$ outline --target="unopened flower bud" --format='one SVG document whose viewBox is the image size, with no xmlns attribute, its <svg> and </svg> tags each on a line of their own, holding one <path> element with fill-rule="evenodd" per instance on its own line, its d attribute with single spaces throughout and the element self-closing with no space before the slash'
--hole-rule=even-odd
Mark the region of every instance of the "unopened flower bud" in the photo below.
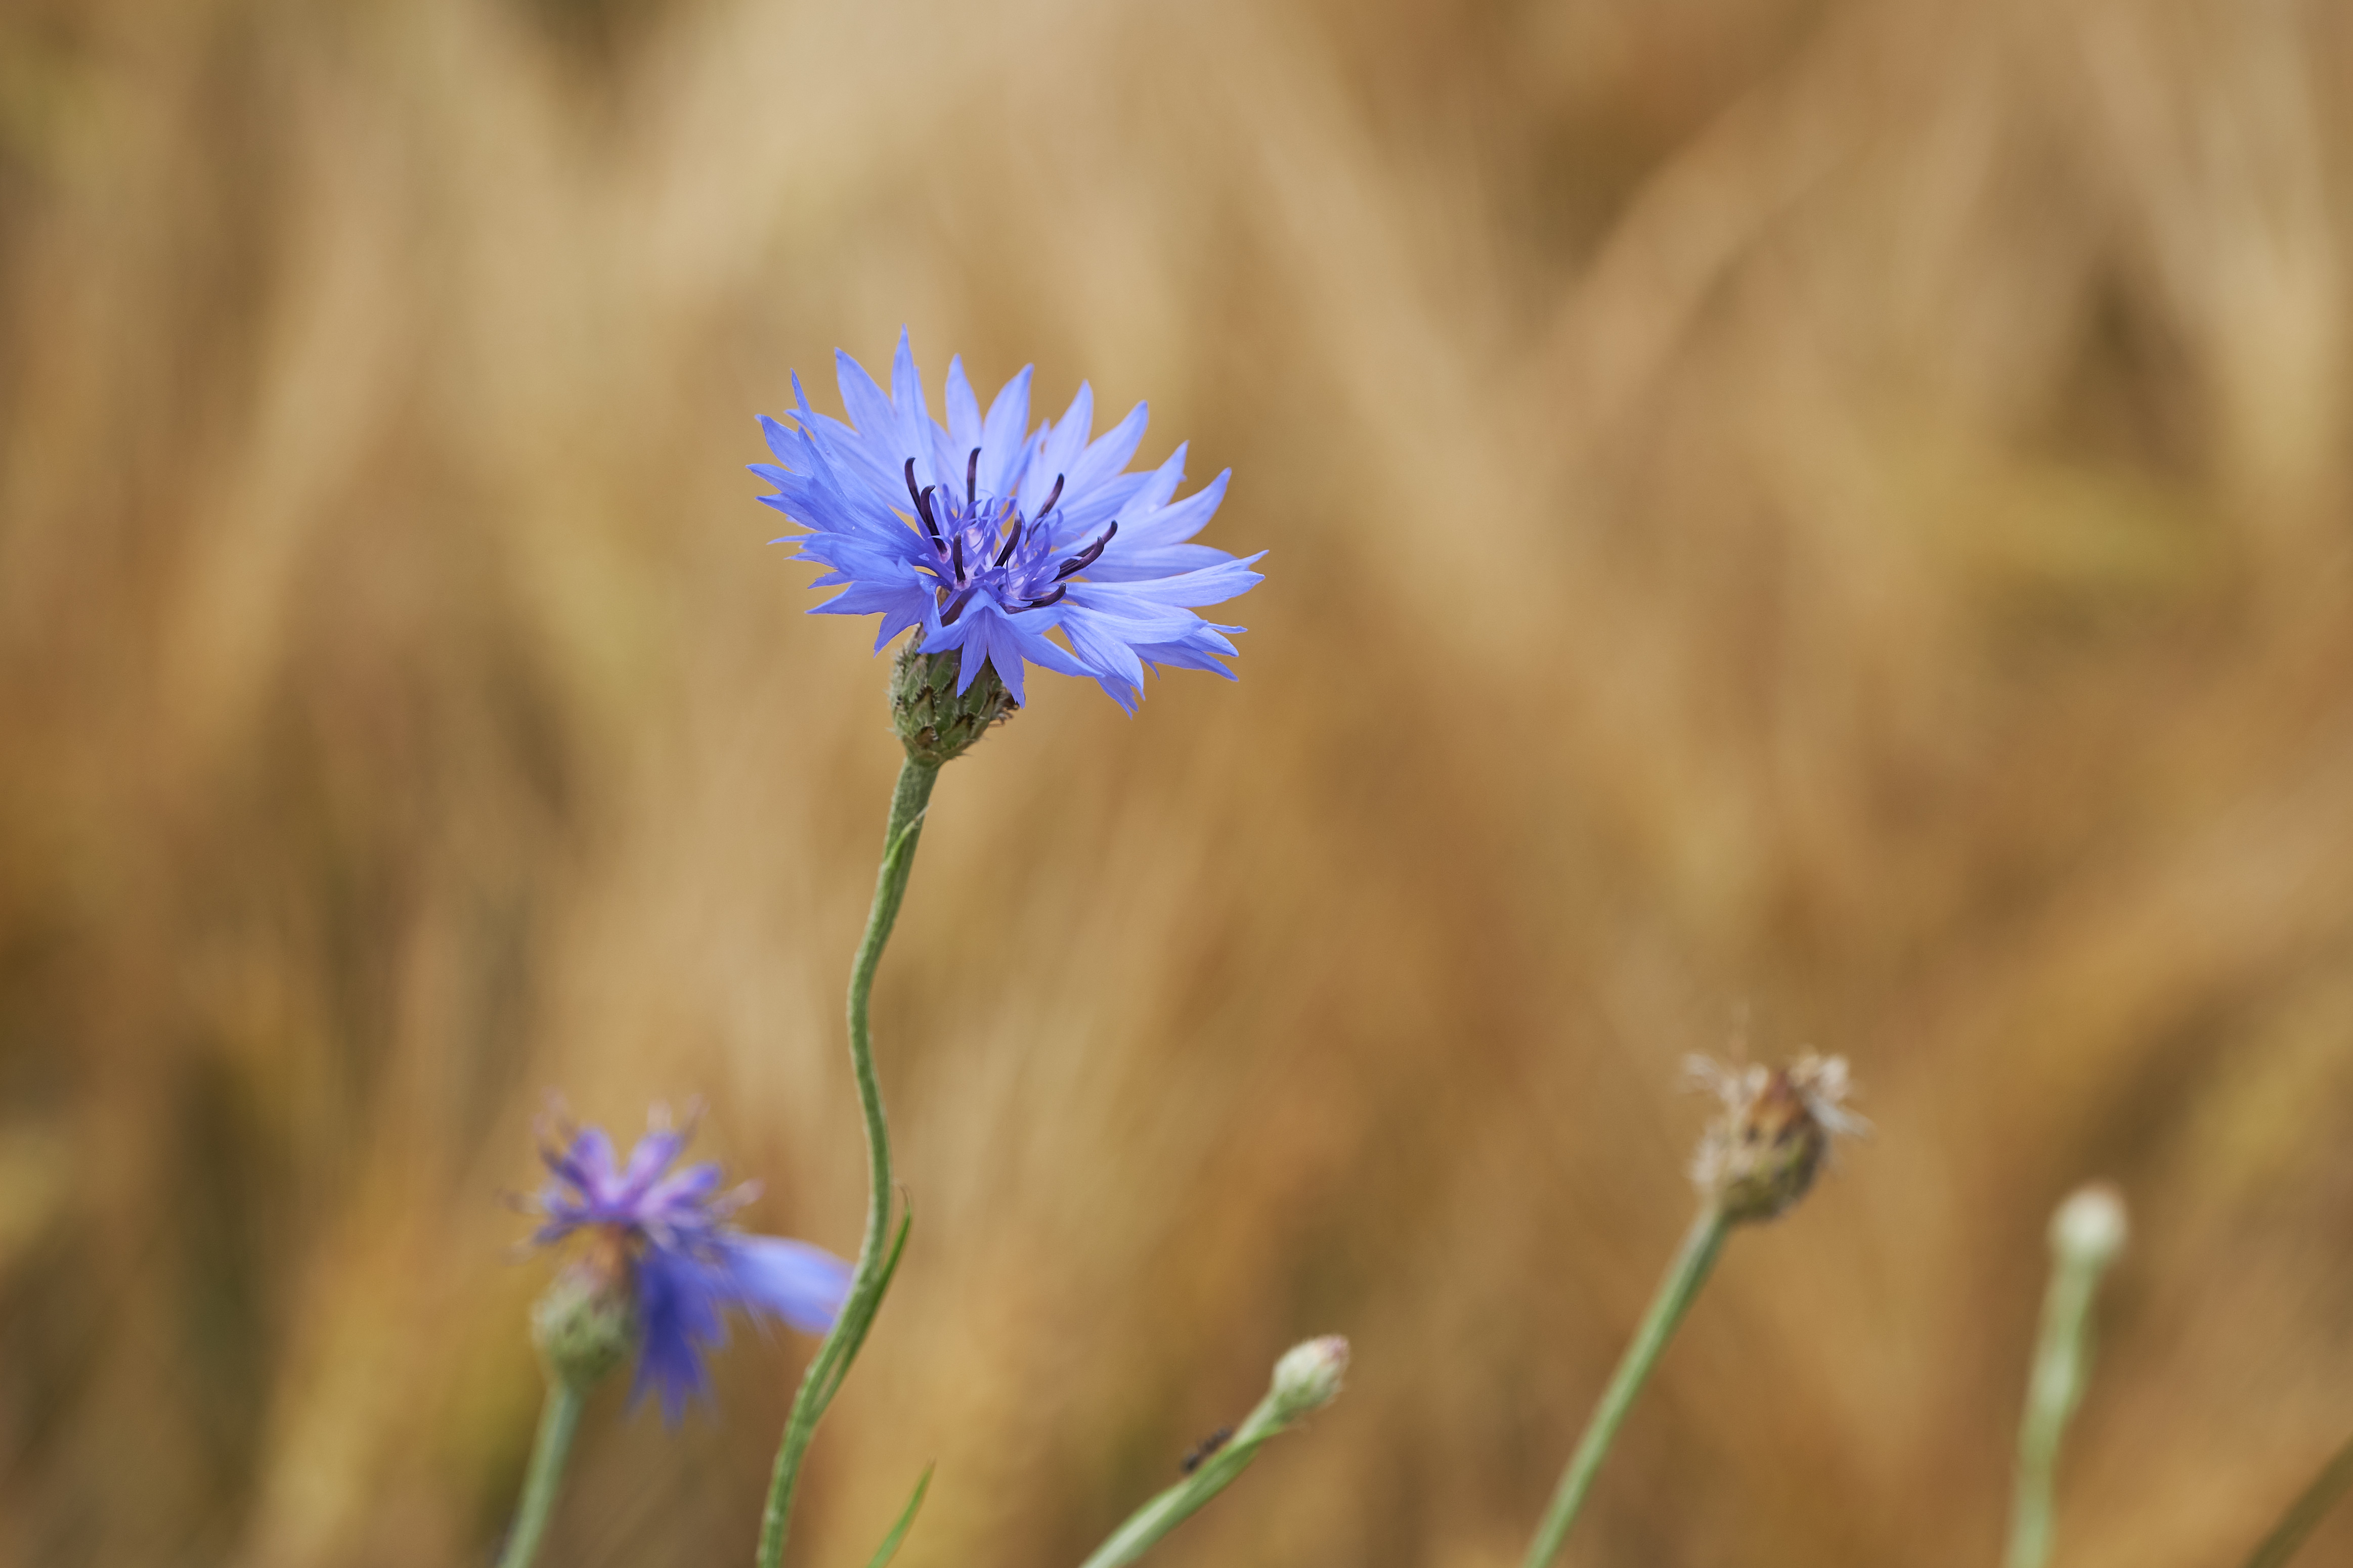
<svg viewBox="0 0 2353 1568">
<path fill-rule="evenodd" d="M 2127 1237 L 2127 1218 L 2120 1194 L 2107 1184 L 2094 1184 L 2080 1189 L 2064 1201 L 2052 1216 L 2050 1236 L 2052 1250 L 2062 1258 L 2104 1268 L 2121 1252 Z"/>
<path fill-rule="evenodd" d="M 532 1315 L 533 1339 L 552 1373 L 560 1380 L 585 1387 L 596 1382 L 626 1360 L 636 1345 L 638 1327 L 627 1267 L 594 1258 L 563 1270 L 533 1306 Z"/>
<path fill-rule="evenodd" d="M 920 650 L 922 633 L 919 628 L 902 647 L 894 663 L 891 702 L 894 728 L 910 759 L 936 767 L 959 755 L 976 742 L 989 727 L 1008 718 L 1019 708 L 991 665 L 983 665 L 976 678 L 959 694 L 964 649 L 926 655 Z"/>
<path fill-rule="evenodd" d="M 1767 1068 L 1755 1064 L 1736 1071 L 1703 1058 L 1693 1058 L 1693 1072 L 1715 1089 L 1725 1109 L 1704 1134 L 1692 1171 L 1695 1182 L 1732 1223 L 1759 1223 L 1783 1215 L 1807 1194 L 1828 1156 L 1832 1135 L 1861 1131 L 1862 1120 L 1842 1109 L 1849 1087 L 1844 1059 L 1810 1055 L 1785 1068 Z"/>
<path fill-rule="evenodd" d="M 1273 1372 L 1271 1395 L 1277 1418 L 1286 1423 L 1326 1405 L 1339 1393 L 1349 1359 L 1349 1344 L 1344 1337 L 1334 1335 L 1312 1340 L 1293 1347 L 1280 1359 Z"/>
</svg>

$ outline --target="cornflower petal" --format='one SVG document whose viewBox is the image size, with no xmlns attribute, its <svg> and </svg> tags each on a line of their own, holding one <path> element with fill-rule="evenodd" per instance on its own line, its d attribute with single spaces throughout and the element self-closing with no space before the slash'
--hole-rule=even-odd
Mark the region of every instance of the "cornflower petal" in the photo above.
<svg viewBox="0 0 2353 1568">
<path fill-rule="evenodd" d="M 558 1176 L 587 1191 L 596 1193 L 610 1184 L 615 1174 L 614 1148 L 609 1139 L 600 1128 L 582 1129 L 559 1161 L 550 1162 Z"/>
<path fill-rule="evenodd" d="M 656 1128 L 641 1137 L 634 1147 L 625 1167 L 619 1173 L 615 1182 L 622 1193 L 634 1196 L 643 1194 L 654 1181 L 676 1158 L 683 1143 L 682 1135 L 669 1128 Z"/>
<path fill-rule="evenodd" d="M 985 424 L 978 483 L 994 495 L 1004 495 L 1018 474 L 1016 465 L 1023 455 L 1033 367 L 1025 365 L 999 392 L 990 406 Z"/>
<path fill-rule="evenodd" d="M 829 1329 L 848 1294 L 853 1271 L 849 1264 L 822 1248 L 787 1238 L 747 1237 L 732 1239 L 726 1247 L 730 1298 L 747 1308 L 767 1312 L 804 1333 L 821 1334 Z"/>
<path fill-rule="evenodd" d="M 946 380 L 947 431 L 950 448 L 986 448 L 979 406 L 959 355 L 952 358 Z"/>
<path fill-rule="evenodd" d="M 929 454 L 933 460 L 928 464 L 918 462 L 919 482 L 960 483 L 964 466 L 939 449 L 945 432 L 931 419 L 906 331 L 903 328 L 893 362 L 892 399 L 898 417 L 900 447 L 911 455 Z"/>
<path fill-rule="evenodd" d="M 1082 382 L 1060 421 L 1050 426 L 1046 442 L 1041 446 L 1035 472 L 1044 477 L 1043 482 L 1050 485 L 1056 476 L 1067 477 L 1075 467 L 1089 442 L 1092 432 L 1093 398 L 1091 384 Z M 1042 505 L 1042 494 L 1038 499 Z"/>
<path fill-rule="evenodd" d="M 723 1272 L 685 1254 L 656 1247 L 635 1262 L 640 1349 L 629 1402 L 634 1405 L 650 1389 L 658 1393 L 667 1425 L 680 1421 L 690 1401 L 706 1392 L 708 1382 L 702 1357 L 725 1342 L 725 1327 L 720 1310 L 725 1280 Z"/>
<path fill-rule="evenodd" d="M 700 1163 L 649 1184 L 638 1201 L 647 1212 L 657 1213 L 710 1204 L 722 1181 L 722 1171 L 715 1163 Z"/>
<path fill-rule="evenodd" d="M 1082 494 L 1121 473 L 1140 442 L 1148 422 L 1147 405 L 1140 401 L 1116 426 L 1091 443 L 1068 468 L 1071 489 Z"/>
</svg>

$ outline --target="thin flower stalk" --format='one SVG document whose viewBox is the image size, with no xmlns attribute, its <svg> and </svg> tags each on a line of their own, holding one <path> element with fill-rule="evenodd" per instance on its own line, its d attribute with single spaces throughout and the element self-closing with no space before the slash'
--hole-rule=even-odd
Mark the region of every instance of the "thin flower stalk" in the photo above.
<svg viewBox="0 0 2353 1568">
<path fill-rule="evenodd" d="M 1546 1568 L 1556 1560 L 1623 1422 L 1672 1334 L 1708 1277 L 1734 1223 L 1718 1205 L 1705 1203 L 1689 1231 L 1593 1414 L 1556 1487 L 1525 1558 L 1525 1568 Z"/>
<path fill-rule="evenodd" d="M 847 1011 L 850 1054 L 864 1121 L 869 1160 L 870 1195 L 861 1248 L 839 1316 L 803 1376 L 780 1441 L 763 1514 L 756 1562 L 763 1568 L 778 1568 L 788 1536 L 790 1511 L 804 1456 L 820 1421 L 860 1348 L 893 1273 L 906 1231 L 903 1220 L 894 1239 L 892 1231 L 892 1166 L 885 1110 L 873 1058 L 869 1013 L 872 982 L 902 903 L 938 767 L 910 757 L 902 765 L 895 785 L 877 885 L 849 981 Z"/>
<path fill-rule="evenodd" d="M 532 1568 L 554 1508 L 587 1392 L 587 1383 L 575 1377 L 551 1377 L 528 1468 L 524 1489 L 508 1540 L 499 1558 L 497 1568 Z"/>
<path fill-rule="evenodd" d="M 2050 1232 L 2054 1266 L 2046 1295 L 2020 1436 L 2013 1506 L 2004 1568 L 2042 1568 L 2050 1554 L 2053 1531 L 2056 1466 L 2062 1440 L 2089 1378 L 2091 1310 L 2100 1279 L 2121 1250 L 2126 1232 L 2123 1205 L 2111 1189 L 2093 1185 L 2072 1195 L 2055 1213 Z"/>
</svg>

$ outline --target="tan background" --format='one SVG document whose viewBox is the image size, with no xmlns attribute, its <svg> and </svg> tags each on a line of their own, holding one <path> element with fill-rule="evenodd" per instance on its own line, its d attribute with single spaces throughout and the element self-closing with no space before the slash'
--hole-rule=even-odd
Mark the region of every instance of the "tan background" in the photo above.
<svg viewBox="0 0 2353 1568">
<path fill-rule="evenodd" d="M 842 343 L 879 368 L 904 321 L 934 383 L 958 349 L 988 387 L 1030 359 L 1055 410 L 1082 377 L 1237 479 L 1210 540 L 1271 551 L 1237 686 L 1178 675 L 1135 718 L 1063 679 L 944 777 L 877 1013 L 916 1237 L 901 1285 L 818 1450 L 797 1560 L 861 1563 L 923 1461 L 941 1468 L 907 1565 L 1073 1562 L 1311 1331 L 1356 1340 L 1350 1392 L 1166 1548 L 1169 1564 L 1510 1564 L 1689 1203 L 1679 1171 L 1705 1108 L 1675 1089 L 1686 1051 L 1846 1052 L 1878 1131 L 1791 1220 L 1738 1238 L 1606 1475 L 1573 1558 L 1651 1564 L 1987 1564 L 1995 1554 L 2049 1205 L 2090 1174 L 2123 1184 L 2138 1233 L 2103 1309 L 2105 1354 L 2063 1477 L 2062 1568 L 2230 1563 L 2353 1419 L 2353 568 L 2348 547 L 2353 11 L 2267 0 L 1599 0 L 788 5 L 565 0 L 18 2 L 0 30 L 0 1563 L 479 1564 L 510 1506 L 539 1391 L 521 1319 L 548 1266 L 509 1259 L 543 1096 L 632 1133 L 650 1100 L 709 1102 L 702 1148 L 767 1185 L 754 1224 L 851 1247 L 863 1175 L 837 1010 L 894 760 L 865 637 L 822 618 L 754 499 L 754 420 Z M 599 1396 L 550 1563 L 740 1563 L 801 1342 L 738 1334 L 715 1409 L 674 1435 Z"/>
</svg>

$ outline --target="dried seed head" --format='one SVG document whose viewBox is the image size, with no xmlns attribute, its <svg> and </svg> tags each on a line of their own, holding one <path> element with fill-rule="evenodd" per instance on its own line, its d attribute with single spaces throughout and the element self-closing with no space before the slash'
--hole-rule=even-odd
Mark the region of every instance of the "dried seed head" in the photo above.
<svg viewBox="0 0 2353 1568">
<path fill-rule="evenodd" d="M 1724 1110 L 1704 1133 L 1693 1166 L 1693 1179 L 1733 1223 L 1763 1222 L 1782 1215 L 1807 1194 L 1828 1156 L 1833 1135 L 1860 1133 L 1867 1124 L 1842 1107 L 1851 1089 L 1844 1058 L 1809 1054 L 1791 1065 L 1770 1068 L 1753 1064 L 1735 1069 L 1697 1056 L 1688 1063 L 1693 1079 L 1716 1093 Z"/>
</svg>

